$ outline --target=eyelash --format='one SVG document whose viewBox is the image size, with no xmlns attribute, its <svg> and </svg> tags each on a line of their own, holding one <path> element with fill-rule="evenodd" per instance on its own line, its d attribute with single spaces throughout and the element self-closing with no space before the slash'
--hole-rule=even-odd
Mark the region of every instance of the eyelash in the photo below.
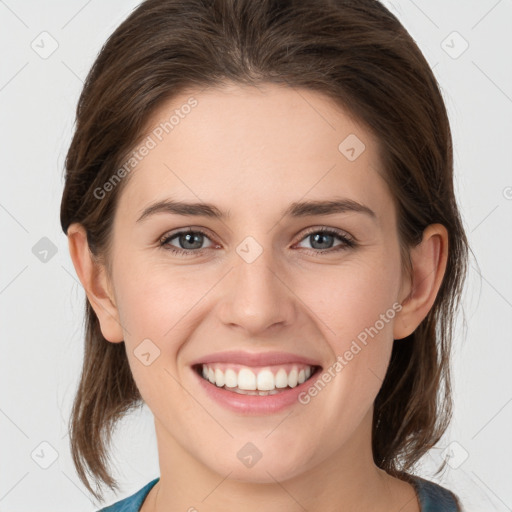
<svg viewBox="0 0 512 512">
<path fill-rule="evenodd" d="M 331 228 L 312 228 L 311 230 L 307 231 L 299 241 L 299 243 L 312 234 L 320 233 L 334 236 L 343 242 L 343 244 L 334 248 L 320 250 L 310 249 L 306 249 L 307 252 L 316 254 L 334 253 L 356 247 L 356 243 L 355 240 L 340 232 Z M 190 256 L 194 253 L 197 255 L 201 255 L 207 248 L 192 250 L 180 249 L 170 245 L 169 242 L 183 234 L 200 234 L 208 238 L 210 238 L 207 233 L 199 229 L 195 230 L 190 229 L 176 232 L 171 235 L 162 237 L 159 242 L 159 246 L 165 250 L 169 251 L 174 254 L 185 256 Z"/>
</svg>

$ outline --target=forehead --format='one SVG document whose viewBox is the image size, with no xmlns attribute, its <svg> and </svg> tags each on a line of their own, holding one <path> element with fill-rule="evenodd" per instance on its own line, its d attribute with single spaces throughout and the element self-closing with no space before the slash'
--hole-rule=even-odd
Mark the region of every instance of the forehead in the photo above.
<svg viewBox="0 0 512 512">
<path fill-rule="evenodd" d="M 184 92 L 161 105 L 148 122 L 142 141 L 137 148 L 139 158 L 120 199 L 119 208 L 125 216 L 136 219 L 146 204 L 172 196 L 195 202 L 202 201 L 217 204 L 222 210 L 241 211 L 250 206 L 261 214 L 275 215 L 282 205 L 303 198 L 313 200 L 335 195 L 347 197 L 365 204 L 371 203 L 376 210 L 385 209 L 391 199 L 381 173 L 378 142 L 369 130 L 328 97 L 313 91 L 272 84 L 257 87 L 232 85 Z"/>
</svg>

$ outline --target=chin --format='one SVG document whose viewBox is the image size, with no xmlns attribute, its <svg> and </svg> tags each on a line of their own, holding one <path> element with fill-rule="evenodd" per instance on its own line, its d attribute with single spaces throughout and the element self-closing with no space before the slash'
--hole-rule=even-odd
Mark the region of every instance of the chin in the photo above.
<svg viewBox="0 0 512 512">
<path fill-rule="evenodd" d="M 212 470 L 224 477 L 229 474 L 229 479 L 247 483 L 268 484 L 275 484 L 276 481 L 285 481 L 290 479 L 305 471 L 307 468 L 305 461 L 296 458 L 290 459 L 285 459 L 282 457 L 276 457 L 276 453 L 271 456 L 262 454 L 261 458 L 255 462 L 245 465 L 245 463 L 236 458 L 234 463 L 233 459 L 225 460 L 223 464 L 219 464 L 217 459 L 215 466 L 210 466 Z"/>
</svg>

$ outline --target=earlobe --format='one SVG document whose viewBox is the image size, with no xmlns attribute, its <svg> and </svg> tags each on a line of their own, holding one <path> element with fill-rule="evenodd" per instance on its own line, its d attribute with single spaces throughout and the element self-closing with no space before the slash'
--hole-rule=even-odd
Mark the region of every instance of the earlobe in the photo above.
<svg viewBox="0 0 512 512">
<path fill-rule="evenodd" d="M 113 295 L 105 267 L 96 261 L 89 248 L 86 232 L 82 225 L 75 223 L 70 225 L 67 232 L 69 252 L 77 274 L 87 295 L 88 299 L 98 318 L 103 336 L 110 342 L 118 343 L 124 340 L 123 330 L 119 320 L 119 313 Z"/>
<path fill-rule="evenodd" d="M 409 294 L 402 302 L 402 308 L 395 320 L 393 335 L 395 339 L 401 339 L 411 335 L 427 315 L 434 303 L 445 273 L 448 254 L 448 231 L 442 224 L 431 224 L 424 230 L 422 242 L 410 251 L 412 267 L 411 274 L 412 281 Z"/>
</svg>

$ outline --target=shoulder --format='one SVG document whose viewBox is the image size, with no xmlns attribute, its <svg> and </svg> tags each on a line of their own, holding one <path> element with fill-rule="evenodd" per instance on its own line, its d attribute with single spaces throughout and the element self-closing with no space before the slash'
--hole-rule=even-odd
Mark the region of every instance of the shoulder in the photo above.
<svg viewBox="0 0 512 512">
<path fill-rule="evenodd" d="M 410 483 L 414 486 L 421 506 L 421 512 L 458 512 L 462 511 L 460 503 L 456 495 L 448 489 L 434 482 L 415 475 L 409 475 L 410 479 Z"/>
<path fill-rule="evenodd" d="M 144 500 L 153 486 L 159 481 L 159 477 L 153 480 L 140 489 L 140 490 L 128 497 L 111 505 L 101 509 L 97 512 L 138 512 Z"/>
</svg>

